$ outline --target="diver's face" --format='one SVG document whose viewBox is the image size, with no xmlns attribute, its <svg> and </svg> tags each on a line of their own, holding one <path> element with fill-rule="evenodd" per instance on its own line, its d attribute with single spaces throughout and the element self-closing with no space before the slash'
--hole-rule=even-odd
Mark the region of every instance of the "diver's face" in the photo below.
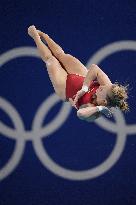
<svg viewBox="0 0 136 205">
<path fill-rule="evenodd" d="M 100 85 L 98 89 L 96 91 L 96 96 L 97 96 L 96 100 L 98 105 L 102 105 L 106 106 L 107 102 L 106 98 L 108 98 L 106 97 L 111 95 L 111 89 L 112 85 Z"/>
</svg>

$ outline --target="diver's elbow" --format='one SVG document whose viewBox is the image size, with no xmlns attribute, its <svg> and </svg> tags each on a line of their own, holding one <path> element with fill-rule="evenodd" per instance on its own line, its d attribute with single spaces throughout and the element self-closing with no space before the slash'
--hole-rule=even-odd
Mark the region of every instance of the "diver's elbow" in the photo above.
<svg viewBox="0 0 136 205">
<path fill-rule="evenodd" d="M 80 108 L 77 112 L 77 117 L 80 117 L 82 115 L 82 111 L 81 113 Z"/>
</svg>

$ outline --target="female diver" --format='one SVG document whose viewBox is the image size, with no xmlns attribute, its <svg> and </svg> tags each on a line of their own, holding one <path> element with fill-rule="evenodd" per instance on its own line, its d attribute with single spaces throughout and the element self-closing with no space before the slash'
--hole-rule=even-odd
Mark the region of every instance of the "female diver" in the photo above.
<svg viewBox="0 0 136 205">
<path fill-rule="evenodd" d="M 58 96 L 64 101 L 69 101 L 73 107 L 77 108 L 77 114 L 78 118 L 91 122 L 100 117 L 103 113 L 108 117 L 112 116 L 111 107 L 119 107 L 123 111 L 128 111 L 129 109 L 128 103 L 125 101 L 128 97 L 128 90 L 127 86 L 123 86 L 116 82 L 113 85 L 109 78 L 97 65 L 93 64 L 88 69 L 77 59 L 71 55 L 65 53 L 61 47 L 57 44 L 46 34 L 36 29 L 35 26 L 30 26 L 28 29 L 28 33 L 33 39 L 36 44 L 38 50 L 41 58 L 46 64 L 47 70 L 51 81 L 55 91 Z M 42 42 L 45 41 L 46 45 Z"/>
</svg>

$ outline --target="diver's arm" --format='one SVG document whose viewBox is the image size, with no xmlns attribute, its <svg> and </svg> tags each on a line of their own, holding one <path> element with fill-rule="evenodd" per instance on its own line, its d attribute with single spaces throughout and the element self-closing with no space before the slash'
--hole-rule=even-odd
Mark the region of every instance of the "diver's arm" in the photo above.
<svg viewBox="0 0 136 205">
<path fill-rule="evenodd" d="M 88 117 L 83 116 L 79 115 L 78 116 L 79 119 L 84 120 L 88 122 L 92 122 L 98 118 L 103 114 L 97 112 Z"/>
<path fill-rule="evenodd" d="M 98 69 L 97 67 L 98 70 L 97 75 L 97 80 L 100 85 L 103 85 L 112 84 L 112 83 L 107 74 L 105 74 L 97 65 Z"/>
<path fill-rule="evenodd" d="M 112 84 L 109 78 L 96 64 L 93 64 L 89 67 L 88 72 L 84 80 L 83 85 L 89 87 L 91 81 L 97 78 L 98 83 L 101 85 L 103 85 Z"/>
<path fill-rule="evenodd" d="M 90 85 L 90 81 L 91 81 L 97 78 L 98 72 L 98 66 L 97 66 L 94 64 L 92 64 L 88 70 L 86 77 L 84 79 L 83 86 L 85 86 L 89 87 Z"/>
<path fill-rule="evenodd" d="M 80 119 L 80 117 L 87 118 L 91 116 L 96 113 L 98 113 L 98 109 L 95 105 L 94 107 L 90 107 L 82 108 L 77 111 L 77 115 Z"/>
<path fill-rule="evenodd" d="M 77 111 L 77 116 L 81 119 L 87 120 L 85 119 L 88 118 L 93 117 L 91 116 L 95 114 L 97 117 L 98 117 L 103 114 L 108 117 L 111 117 L 112 115 L 112 111 L 106 107 L 104 106 L 98 106 L 92 107 L 92 106 L 90 107 L 82 108 Z"/>
</svg>

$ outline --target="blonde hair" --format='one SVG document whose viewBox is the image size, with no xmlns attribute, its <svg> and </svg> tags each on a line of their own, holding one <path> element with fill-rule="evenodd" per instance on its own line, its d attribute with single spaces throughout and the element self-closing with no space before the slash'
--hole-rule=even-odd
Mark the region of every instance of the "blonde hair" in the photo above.
<svg viewBox="0 0 136 205">
<path fill-rule="evenodd" d="M 130 111 L 130 109 L 127 101 L 128 97 L 128 90 L 129 84 L 125 85 L 122 85 L 116 81 L 113 85 L 111 90 L 112 94 L 112 96 L 113 97 L 109 98 L 108 102 L 109 100 L 108 105 L 111 107 L 119 107 L 120 109 L 121 110 L 126 112 Z"/>
</svg>

